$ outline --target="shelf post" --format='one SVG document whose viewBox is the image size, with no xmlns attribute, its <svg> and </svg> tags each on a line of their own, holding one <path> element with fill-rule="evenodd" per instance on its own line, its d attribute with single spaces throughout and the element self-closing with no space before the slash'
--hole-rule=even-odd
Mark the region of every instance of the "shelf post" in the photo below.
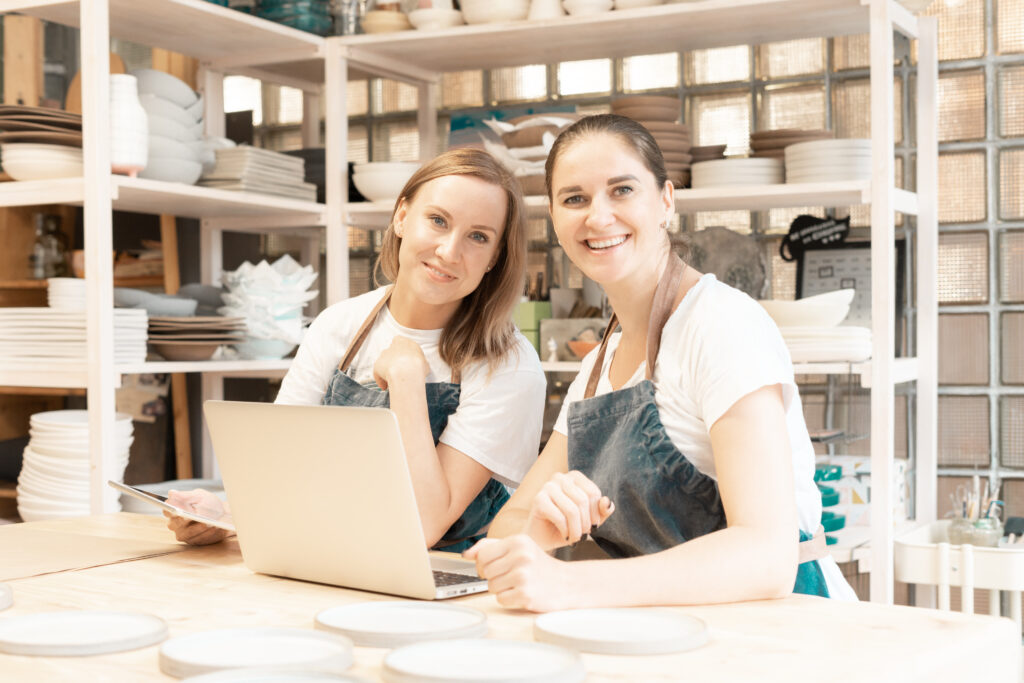
<svg viewBox="0 0 1024 683">
<path fill-rule="evenodd" d="M 90 466 L 90 509 L 93 514 L 116 511 L 116 496 L 105 495 L 107 478 L 115 464 L 115 385 L 113 315 L 113 260 L 109 93 L 109 0 L 80 0 L 80 28 L 84 179 L 84 244 L 87 300 L 87 394 Z"/>
<path fill-rule="evenodd" d="M 326 306 L 331 305 L 347 298 L 349 293 L 348 237 L 346 224 L 348 193 L 347 138 L 348 120 L 345 96 L 347 89 L 347 62 L 344 48 L 337 38 L 327 38 L 325 59 L 326 135 L 325 169 L 326 175 L 326 273 L 322 274 L 326 282 Z"/>
<path fill-rule="evenodd" d="M 894 435 L 895 270 L 894 177 L 894 71 L 893 24 L 889 0 L 870 0 L 870 82 L 872 161 L 871 206 L 871 308 L 873 339 L 871 374 L 871 500 L 870 504 L 872 561 L 870 577 L 870 596 L 872 601 L 891 605 L 893 601 L 893 479 Z"/>
<path fill-rule="evenodd" d="M 437 133 L 437 88 L 434 82 L 420 82 L 418 86 L 418 108 L 417 115 L 419 132 L 420 152 L 420 161 L 425 162 L 435 157 L 439 152 Z"/>
<path fill-rule="evenodd" d="M 938 252 L 937 191 L 938 183 L 938 151 L 937 93 L 938 87 L 937 19 L 933 17 L 919 17 L 919 39 L 918 46 L 916 142 L 917 146 L 916 189 L 918 195 L 916 287 L 917 297 L 917 346 L 918 370 L 916 412 L 915 517 L 918 521 L 929 522 L 936 520 L 937 456 L 938 286 L 937 264 Z"/>
</svg>

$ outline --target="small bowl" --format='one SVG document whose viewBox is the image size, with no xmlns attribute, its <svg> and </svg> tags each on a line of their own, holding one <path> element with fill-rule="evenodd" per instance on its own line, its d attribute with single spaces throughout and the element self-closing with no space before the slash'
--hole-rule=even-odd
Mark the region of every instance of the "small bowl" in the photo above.
<svg viewBox="0 0 1024 683">
<path fill-rule="evenodd" d="M 192 126 L 196 123 L 195 119 L 188 113 L 187 109 L 153 94 L 141 94 L 138 99 L 144 110 L 149 114 L 155 114 L 175 121 L 188 128 Z"/>
<path fill-rule="evenodd" d="M 138 93 L 143 94 L 153 94 L 163 98 L 181 107 L 186 108 L 194 104 L 198 98 L 197 93 L 183 81 L 167 73 L 152 69 L 140 69 L 130 72 L 138 79 Z"/>
<path fill-rule="evenodd" d="M 361 22 L 362 27 L 364 32 L 368 34 L 395 32 L 412 29 L 412 25 L 409 19 L 403 12 L 390 10 L 371 10 L 366 13 Z"/>
<path fill-rule="evenodd" d="M 465 24 L 460 10 L 436 8 L 425 8 L 412 11 L 408 15 L 408 20 L 416 30 L 439 30 Z"/>
<path fill-rule="evenodd" d="M 196 361 L 209 360 L 221 344 L 218 342 L 190 342 L 186 341 L 170 342 L 156 342 L 150 341 L 149 345 L 164 358 L 169 361 Z"/>
<path fill-rule="evenodd" d="M 297 345 L 280 339 L 259 339 L 250 337 L 244 342 L 238 342 L 233 344 L 241 358 L 253 360 L 276 360 L 286 357 Z"/>
<path fill-rule="evenodd" d="M 589 352 L 599 345 L 600 342 L 594 341 L 571 340 L 566 342 L 570 350 L 576 358 L 581 359 L 585 357 Z"/>
<path fill-rule="evenodd" d="M 834 327 L 839 325 L 847 316 L 855 294 L 855 289 L 844 289 L 793 301 L 783 300 L 763 300 L 759 302 L 773 319 L 778 327 Z"/>
</svg>

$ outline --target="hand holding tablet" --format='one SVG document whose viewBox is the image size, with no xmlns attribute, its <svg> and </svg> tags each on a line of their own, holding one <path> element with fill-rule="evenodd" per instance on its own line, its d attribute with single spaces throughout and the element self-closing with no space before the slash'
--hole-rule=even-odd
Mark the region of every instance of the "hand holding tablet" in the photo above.
<svg viewBox="0 0 1024 683">
<path fill-rule="evenodd" d="M 223 532 L 234 533 L 235 529 L 225 505 L 221 500 L 211 493 L 200 490 L 188 492 L 173 492 L 167 497 L 114 481 L 107 481 L 110 486 L 127 494 L 161 508 L 172 521 L 170 525 L 180 540 L 194 544 L 206 544 L 221 540 L 229 534 Z"/>
</svg>

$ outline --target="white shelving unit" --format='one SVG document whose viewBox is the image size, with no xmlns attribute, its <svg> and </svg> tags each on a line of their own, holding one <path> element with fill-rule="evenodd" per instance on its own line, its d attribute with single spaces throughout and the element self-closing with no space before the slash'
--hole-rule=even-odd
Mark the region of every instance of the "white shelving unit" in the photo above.
<svg viewBox="0 0 1024 683">
<path fill-rule="evenodd" d="M 409 32 L 323 39 L 199 0 L 0 0 L 0 12 L 14 11 L 81 28 L 85 177 L 50 183 L 9 183 L 0 188 L 0 206 L 62 202 L 84 205 L 87 264 L 89 363 L 68 373 L 45 368 L 0 369 L 0 384 L 31 386 L 86 386 L 89 396 L 93 508 L 100 512 L 105 463 L 111 451 L 115 389 L 123 372 L 204 372 L 203 399 L 221 397 L 224 374 L 281 374 L 288 362 L 149 363 L 117 367 L 113 362 L 111 212 L 114 208 L 201 218 L 202 281 L 218 279 L 223 231 L 314 228 L 325 226 L 327 304 L 347 297 L 347 225 L 381 230 L 392 208 L 378 204 L 347 204 L 346 162 L 347 138 L 346 80 L 375 74 L 418 86 L 421 151 L 436 150 L 437 85 L 443 72 L 688 50 L 731 45 L 870 33 L 873 178 L 866 182 L 778 185 L 677 191 L 676 202 L 679 212 L 871 204 L 873 353 L 870 363 L 798 364 L 798 373 L 856 373 L 871 391 L 872 528 L 848 544 L 863 557 L 865 544 L 870 545 L 872 600 L 892 602 L 893 526 L 891 516 L 895 383 L 917 380 L 916 519 L 931 522 L 935 508 L 937 390 L 936 207 L 937 169 L 937 32 L 934 18 L 916 18 L 893 0 L 707 0 L 544 21 L 458 27 L 435 32 Z M 299 88 L 306 92 L 307 111 L 317 111 L 318 97 L 325 97 L 327 202 L 322 205 L 116 177 L 109 174 L 108 45 L 111 36 L 187 54 L 200 59 L 209 133 L 223 134 L 222 110 L 224 73 L 243 74 Z M 893 76 L 893 31 L 919 39 L 916 194 L 894 187 Z M 894 215 L 896 211 L 917 217 L 917 358 L 894 359 Z M 308 120 L 303 132 L 306 144 L 318 144 L 317 130 Z M 529 199 L 531 215 L 543 215 L 547 208 L 542 198 Z M 576 363 L 548 367 L 554 371 L 574 371 Z"/>
<path fill-rule="evenodd" d="M 872 527 L 848 532 L 837 554 L 862 560 L 869 545 L 872 600 L 893 602 L 893 522 L 894 386 L 901 382 L 916 381 L 916 521 L 932 521 L 935 513 L 937 388 L 936 209 L 937 175 L 937 30 L 934 18 L 917 18 L 894 0 L 705 0 L 545 21 L 457 27 L 440 31 L 328 38 L 325 55 L 327 128 L 327 221 L 329 228 L 349 222 L 365 227 L 383 228 L 389 214 L 388 207 L 345 203 L 342 167 L 347 138 L 344 96 L 348 73 L 355 71 L 401 80 L 420 87 L 421 150 L 435 149 L 436 99 L 433 88 L 443 72 L 678 51 L 742 44 L 754 44 L 813 37 L 870 34 L 871 129 L 873 165 L 871 181 L 681 190 L 676 193 L 676 208 L 683 213 L 707 210 L 760 210 L 779 207 L 871 205 L 873 354 L 867 363 L 800 363 L 795 370 L 809 374 L 858 374 L 862 386 L 871 388 Z M 917 92 L 917 193 L 897 189 L 894 182 L 893 43 L 894 31 L 919 41 Z M 895 336 L 895 211 L 917 217 L 917 357 L 894 358 Z M 532 216 L 545 212 L 544 199 L 529 199 Z M 549 371 L 571 371 L 576 364 L 544 364 Z M 328 254 L 341 252 L 328 243 Z"/>
<path fill-rule="evenodd" d="M 212 283 L 219 279 L 221 258 L 220 237 L 224 231 L 264 231 L 280 229 L 312 235 L 310 255 L 318 253 L 318 236 L 327 222 L 327 210 L 323 204 L 111 175 L 109 155 L 109 40 L 113 37 L 183 53 L 201 60 L 200 82 L 205 99 L 207 134 L 223 135 L 223 74 L 243 74 L 304 89 L 313 98 L 321 91 L 324 73 L 325 39 L 199 0 L 0 0 L 0 13 L 17 12 L 80 28 L 84 170 L 83 177 L 51 181 L 12 182 L 0 184 L 0 207 L 63 203 L 83 206 L 86 263 L 88 363 L 0 366 L 0 384 L 10 386 L 87 388 L 89 416 L 91 510 L 102 513 L 107 466 L 113 459 L 114 393 L 125 373 L 203 372 L 203 393 L 205 397 L 221 395 L 224 376 L 280 377 L 287 371 L 291 361 L 148 362 L 116 366 L 113 359 L 112 209 L 201 219 L 202 281 Z M 337 299 L 347 293 L 347 274 L 341 273 L 340 283 L 327 272 L 325 280 Z M 334 240 L 347 254 L 346 233 L 342 229 L 340 238 Z M 204 472 L 213 465 L 206 457 Z"/>
</svg>

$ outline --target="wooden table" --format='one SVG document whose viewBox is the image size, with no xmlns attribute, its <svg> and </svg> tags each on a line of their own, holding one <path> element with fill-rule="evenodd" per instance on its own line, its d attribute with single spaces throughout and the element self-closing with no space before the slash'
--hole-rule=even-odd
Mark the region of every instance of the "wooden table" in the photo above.
<svg viewBox="0 0 1024 683">
<path fill-rule="evenodd" d="M 863 603 L 842 603 L 810 597 L 794 596 L 782 600 L 680 608 L 708 622 L 711 642 L 695 651 L 669 656 L 623 656 L 583 655 L 589 680 L 668 681 L 884 681 L 1020 681 L 1020 637 L 1008 619 Z M 47 611 L 71 609 L 126 609 L 154 613 L 167 621 L 172 637 L 216 628 L 266 626 L 312 628 L 314 615 L 327 607 L 359 601 L 393 599 L 386 596 L 255 574 L 246 569 L 234 540 L 201 549 L 175 546 L 160 517 L 119 514 L 0 527 L 0 572 L 14 593 L 14 606 L 0 614 L 1 619 Z M 0 680 L 174 680 L 158 671 L 158 645 L 138 650 L 95 657 L 46 658 L 0 655 Z M 73 534 L 83 539 L 121 539 L 127 541 L 121 557 L 111 557 L 109 563 L 80 569 L 76 558 L 56 544 L 46 561 L 25 571 L 25 563 L 15 564 L 20 544 L 32 536 L 52 541 L 56 535 Z M 531 640 L 533 615 L 503 609 L 485 593 L 456 600 L 486 612 L 492 638 Z M 352 672 L 379 681 L 385 650 L 357 647 Z M 21 579 L 10 575 L 14 566 L 22 568 Z"/>
</svg>

